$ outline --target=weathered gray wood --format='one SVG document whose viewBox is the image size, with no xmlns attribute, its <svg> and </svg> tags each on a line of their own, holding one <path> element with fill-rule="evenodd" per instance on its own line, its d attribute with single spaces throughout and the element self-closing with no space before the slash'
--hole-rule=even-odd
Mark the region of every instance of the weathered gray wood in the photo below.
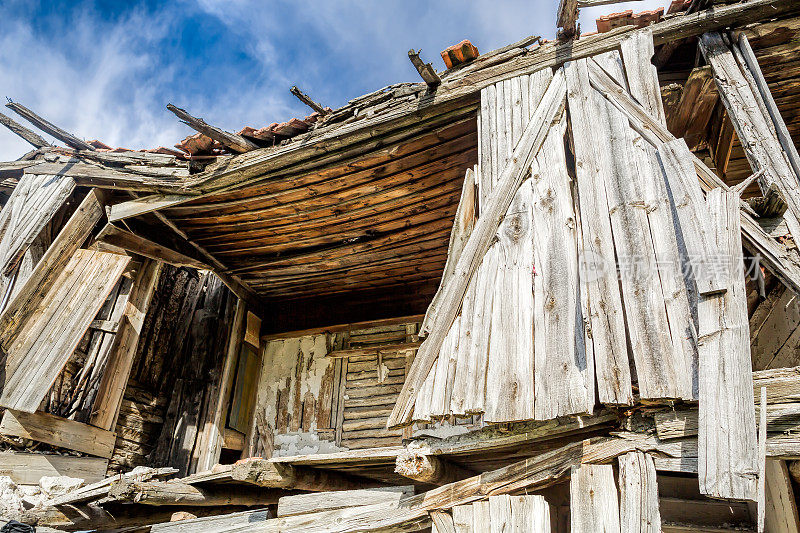
<svg viewBox="0 0 800 533">
<path fill-rule="evenodd" d="M 0 113 L 0 124 L 5 126 L 11 131 L 36 148 L 44 148 L 51 145 L 40 136 L 34 132 L 23 126 L 4 114 Z"/>
<path fill-rule="evenodd" d="M 576 163 L 577 189 L 580 207 L 581 241 L 580 255 L 581 273 L 581 289 L 586 292 L 587 306 L 583 319 L 590 327 L 599 399 L 604 404 L 629 404 L 633 401 L 622 301 L 615 268 L 614 249 L 605 185 L 610 166 L 608 162 L 609 152 L 606 145 L 597 142 L 594 124 L 598 106 L 606 104 L 590 87 L 587 60 L 579 60 L 565 65 Z"/>
<path fill-rule="evenodd" d="M 433 385 L 429 408 L 430 415 L 437 418 L 449 415 L 451 397 L 459 349 L 458 345 L 460 337 L 461 323 L 461 316 L 457 316 L 443 342 L 435 368 Z"/>
<path fill-rule="evenodd" d="M 297 86 L 292 86 L 289 91 L 298 98 L 302 102 L 311 108 L 322 116 L 324 116 L 330 112 L 330 110 L 326 110 L 323 106 L 316 102 L 312 99 L 306 94 L 301 91 Z"/>
<path fill-rule="evenodd" d="M 561 30 L 559 37 L 563 39 L 570 39 L 576 35 L 577 31 L 577 25 L 579 10 L 578 0 L 560 0 L 557 15 L 557 25 Z"/>
<path fill-rule="evenodd" d="M 66 476 L 84 479 L 85 483 L 92 483 L 102 480 L 105 476 L 108 464 L 108 459 L 96 457 L 78 457 L 52 454 L 5 451 L 0 453 L 0 475 L 9 476 L 16 484 L 37 485 L 43 476 Z"/>
<path fill-rule="evenodd" d="M 511 515 L 512 515 L 511 533 L 550 533 L 551 529 L 551 511 L 550 506 L 542 495 L 526 495 L 524 496 L 510 496 Z"/>
<path fill-rule="evenodd" d="M 20 331 L 19 326 L 40 306 L 49 286 L 61 272 L 74 253 L 85 240 L 97 222 L 103 216 L 103 210 L 96 191 L 90 191 L 61 230 L 37 264 L 25 283 L 10 301 L 0 316 L 0 342 L 6 350 Z"/>
<path fill-rule="evenodd" d="M 430 87 L 435 87 L 441 83 L 441 78 L 436 73 L 430 63 L 425 63 L 419 56 L 419 52 L 412 49 L 408 51 L 408 56 L 412 64 L 420 75 L 425 83 Z"/>
<path fill-rule="evenodd" d="M 443 511 L 430 511 L 430 517 L 432 521 L 432 533 L 455 533 L 455 525 L 451 514 Z"/>
<path fill-rule="evenodd" d="M 151 506 L 180 505 L 210 507 L 221 506 L 252 506 L 269 505 L 277 503 L 283 491 L 271 490 L 260 490 L 251 488 L 228 486 L 203 488 L 175 481 L 139 481 L 123 478 L 113 483 L 109 491 L 109 499 L 115 501 L 136 503 Z"/>
<path fill-rule="evenodd" d="M 475 533 L 474 524 L 474 518 L 473 505 L 460 505 L 453 507 L 452 512 L 454 524 L 455 533 Z"/>
<path fill-rule="evenodd" d="M 602 531 L 611 533 L 620 532 L 619 502 L 612 465 L 583 464 L 572 468 L 570 483 L 570 532 L 577 533 Z"/>
<path fill-rule="evenodd" d="M 699 475 L 701 492 L 712 497 L 755 500 L 756 495 L 757 465 L 755 421 L 750 410 L 753 400 L 753 381 L 750 357 L 749 328 L 740 232 L 738 197 L 735 193 L 714 189 L 708 193 L 707 202 L 711 213 L 712 227 L 717 238 L 718 258 L 723 262 L 720 266 L 728 280 L 728 290 L 724 293 L 701 296 L 698 305 L 699 329 L 698 333 L 700 390 L 699 431 Z"/>
<path fill-rule="evenodd" d="M 757 513 L 757 529 L 758 533 L 764 533 L 765 529 L 766 515 L 766 483 L 767 469 L 766 465 L 767 447 L 767 394 L 766 387 L 760 388 L 760 396 L 758 432 L 758 471 L 756 503 Z"/>
<path fill-rule="evenodd" d="M 800 529 L 800 523 L 795 495 L 786 462 L 781 460 L 766 459 L 766 488 L 765 529 L 771 533 L 798 533 Z"/>
<path fill-rule="evenodd" d="M 491 523 L 491 513 L 488 500 L 478 501 L 472 504 L 473 512 L 473 532 L 486 532 L 490 531 Z"/>
<path fill-rule="evenodd" d="M 343 491 L 321 492 L 280 497 L 278 503 L 277 516 L 282 517 L 363 505 L 370 505 L 378 503 L 395 502 L 414 493 L 414 486 L 403 486 Z"/>
<path fill-rule="evenodd" d="M 654 53 L 653 36 L 652 31 L 647 27 L 632 33 L 622 41 L 621 51 L 630 92 L 642 105 L 649 114 L 666 127 L 666 121 L 656 67 L 652 62 Z"/>
<path fill-rule="evenodd" d="M 107 243 L 122 249 L 157 261 L 161 261 L 178 267 L 185 266 L 208 271 L 209 265 L 178 252 L 109 223 L 96 235 L 96 240 Z"/>
<path fill-rule="evenodd" d="M 168 477 L 177 472 L 177 469 L 169 467 L 154 468 L 142 467 L 138 467 L 130 472 L 109 477 L 93 483 L 90 483 L 63 495 L 52 498 L 44 502 L 43 505 L 48 506 L 57 506 L 73 504 L 99 499 L 108 495 L 109 490 L 114 482 L 123 478 L 130 478 L 140 481 L 147 481 L 156 478 Z"/>
<path fill-rule="evenodd" d="M 431 455 L 409 452 L 398 456 L 395 465 L 395 472 L 406 478 L 425 484 L 442 485 L 455 482 L 472 476 L 475 473 L 444 459 Z"/>
<path fill-rule="evenodd" d="M 490 533 L 503 533 L 512 529 L 513 525 L 513 519 L 511 513 L 511 504 L 509 495 L 500 495 L 496 496 L 491 496 L 488 498 L 491 520 Z"/>
<path fill-rule="evenodd" d="M 196 533 L 200 530 L 204 533 L 227 533 L 241 526 L 255 526 L 270 519 L 271 515 L 269 509 L 257 509 L 234 513 L 178 521 L 174 521 L 154 524 L 149 528 L 152 533 Z"/>
<path fill-rule="evenodd" d="M 6 407 L 34 413 L 44 397 L 122 273 L 130 258 L 115 254 L 79 249 L 47 291 L 42 301 L 47 305 L 38 316 L 34 315 L 24 324 L 20 324 L 21 331 L 10 347 L 4 365 L 5 372 L 0 404 Z"/>
<path fill-rule="evenodd" d="M 678 139 L 663 144 L 658 150 L 659 161 L 667 180 L 669 195 L 678 217 L 681 234 L 698 292 L 703 295 L 727 290 L 725 281 L 714 275 L 715 271 L 713 261 L 715 247 L 715 238 L 711 231 L 710 215 L 708 211 L 692 160 L 692 155 L 683 139 Z"/>
<path fill-rule="evenodd" d="M 564 148 L 564 135 L 566 131 L 566 116 L 561 121 L 553 125 L 532 168 L 532 179 L 524 184 L 532 187 L 532 229 L 526 238 L 531 241 L 535 275 L 530 275 L 533 279 L 533 338 L 535 349 L 534 374 L 535 404 L 535 419 L 544 420 L 566 415 L 591 413 L 594 405 L 594 365 L 585 346 L 584 323 L 580 315 L 580 291 L 578 275 L 578 247 L 576 231 L 576 214 L 573 207 L 571 185 L 567 169 Z M 530 336 L 514 325 L 513 329 L 523 340 Z"/>
<path fill-rule="evenodd" d="M 47 175 L 37 175 L 27 174 L 22 177 L 9 198 L 6 205 L 0 215 L 0 223 L 4 228 L 0 245 L 0 269 L 6 276 L 14 269 L 24 253 L 41 231 L 52 219 L 72 193 L 76 183 L 70 178 Z"/>
<path fill-rule="evenodd" d="M 42 118 L 26 107 L 16 102 L 10 102 L 5 105 L 35 126 L 46 133 L 60 140 L 69 146 L 76 149 L 94 151 L 94 147 L 71 134 L 54 125 L 48 121 Z"/>
<path fill-rule="evenodd" d="M 240 135 L 228 132 L 214 126 L 208 124 L 201 118 L 192 116 L 186 111 L 171 104 L 167 104 L 167 109 L 171 111 L 183 122 L 192 128 L 218 142 L 236 152 L 242 153 L 252 150 L 257 149 L 258 145 Z"/>
<path fill-rule="evenodd" d="M 561 108 L 565 97 L 564 71 L 558 70 L 514 151 L 513 164 L 508 165 L 501 175 L 486 207 L 482 212 L 459 259 L 454 277 L 455 283 L 449 283 L 442 299 L 445 305 L 439 313 L 429 336 L 420 347 L 393 412 L 386 424 L 391 427 L 407 423 L 413 412 L 414 399 L 434 363 L 442 343 L 459 310 L 468 284 L 490 245 L 500 223 L 501 215 L 507 211 L 543 141 L 550 124 Z"/>
<path fill-rule="evenodd" d="M 658 489 L 655 464 L 649 455 L 639 452 L 632 452 L 619 457 L 620 522 L 620 533 L 659 533 L 661 529 L 661 520 L 659 508 Z"/>
</svg>

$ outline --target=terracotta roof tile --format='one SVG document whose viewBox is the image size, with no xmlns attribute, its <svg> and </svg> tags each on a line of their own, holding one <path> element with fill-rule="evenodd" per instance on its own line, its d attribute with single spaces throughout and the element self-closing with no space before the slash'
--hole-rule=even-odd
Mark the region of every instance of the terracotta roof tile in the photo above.
<svg viewBox="0 0 800 533">
<path fill-rule="evenodd" d="M 461 42 L 447 48 L 441 52 L 441 56 L 447 68 L 449 69 L 472 60 L 479 56 L 478 49 L 468 40 L 466 39 Z"/>
<path fill-rule="evenodd" d="M 637 27 L 644 27 L 659 21 L 663 18 L 664 11 L 663 7 L 654 10 L 644 11 L 634 14 L 632 10 L 628 10 L 616 13 L 613 13 L 599 17 L 596 21 L 598 33 L 604 33 L 616 28 L 628 25 L 633 25 Z"/>
</svg>

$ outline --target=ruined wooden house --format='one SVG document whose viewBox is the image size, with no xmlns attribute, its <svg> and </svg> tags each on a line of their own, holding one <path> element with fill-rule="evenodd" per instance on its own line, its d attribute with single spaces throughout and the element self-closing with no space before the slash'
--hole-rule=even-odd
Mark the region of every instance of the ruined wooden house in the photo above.
<svg viewBox="0 0 800 533">
<path fill-rule="evenodd" d="M 5 361 L 0 382 L 0 510 L 6 518 L 63 530 L 240 531 L 632 532 L 799 531 L 796 492 L 800 476 L 800 183 L 800 4 L 796 0 L 674 1 L 667 12 L 621 13 L 597 21 L 601 33 L 581 35 L 575 24 L 578 7 L 598 2 L 563 0 L 557 41 L 530 38 L 482 55 L 467 41 L 442 52 L 449 69 L 438 73 L 413 51 L 408 54 L 424 82 L 395 84 L 330 110 L 292 88 L 316 112 L 309 117 L 232 134 L 169 105 L 176 115 L 199 132 L 172 150 L 130 151 L 78 139 L 15 102 L 7 106 L 60 143 L 56 146 L 4 115 L 1 121 L 36 147 L 18 161 L 0 164 L 0 343 Z M 54 490 L 53 477 L 73 490 Z"/>
</svg>

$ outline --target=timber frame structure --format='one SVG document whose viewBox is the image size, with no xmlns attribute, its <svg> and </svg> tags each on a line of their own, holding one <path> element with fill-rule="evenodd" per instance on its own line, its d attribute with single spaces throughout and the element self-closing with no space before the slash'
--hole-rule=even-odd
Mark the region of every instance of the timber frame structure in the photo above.
<svg viewBox="0 0 800 533">
<path fill-rule="evenodd" d="M 467 40 L 441 53 L 449 69 L 438 73 L 412 49 L 408 56 L 424 81 L 392 85 L 331 110 L 293 86 L 292 90 L 315 114 L 265 128 L 227 132 L 171 104 L 167 108 L 198 132 L 173 149 L 130 151 L 79 139 L 14 101 L 6 106 L 63 145 L 55 145 L 2 113 L 0 121 L 35 147 L 19 160 L 0 164 L 0 347 L 4 361 L 0 381 L 0 518 L 61 530 L 223 531 L 648 532 L 800 531 L 800 299 L 800 5 L 796 0 L 674 1 L 668 13 L 616 14 L 601 33 L 580 36 L 577 9 L 610 1 L 561 0 L 556 42 L 532 37 L 483 55 Z"/>
</svg>

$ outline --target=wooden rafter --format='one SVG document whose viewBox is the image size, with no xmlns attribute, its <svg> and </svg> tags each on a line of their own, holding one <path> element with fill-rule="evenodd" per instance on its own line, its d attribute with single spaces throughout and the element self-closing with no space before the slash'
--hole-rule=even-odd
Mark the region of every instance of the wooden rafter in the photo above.
<svg viewBox="0 0 800 533">
<path fill-rule="evenodd" d="M 80 150 L 94 151 L 96 149 L 91 145 L 44 119 L 26 107 L 16 102 L 10 102 L 5 105 L 24 118 L 39 129 L 61 141 L 73 148 Z"/>
<path fill-rule="evenodd" d="M 240 135 L 228 132 L 217 127 L 207 124 L 202 118 L 194 117 L 184 110 L 168 103 L 167 109 L 171 111 L 183 122 L 192 128 L 218 142 L 236 152 L 241 153 L 256 149 L 258 145 Z"/>
</svg>

